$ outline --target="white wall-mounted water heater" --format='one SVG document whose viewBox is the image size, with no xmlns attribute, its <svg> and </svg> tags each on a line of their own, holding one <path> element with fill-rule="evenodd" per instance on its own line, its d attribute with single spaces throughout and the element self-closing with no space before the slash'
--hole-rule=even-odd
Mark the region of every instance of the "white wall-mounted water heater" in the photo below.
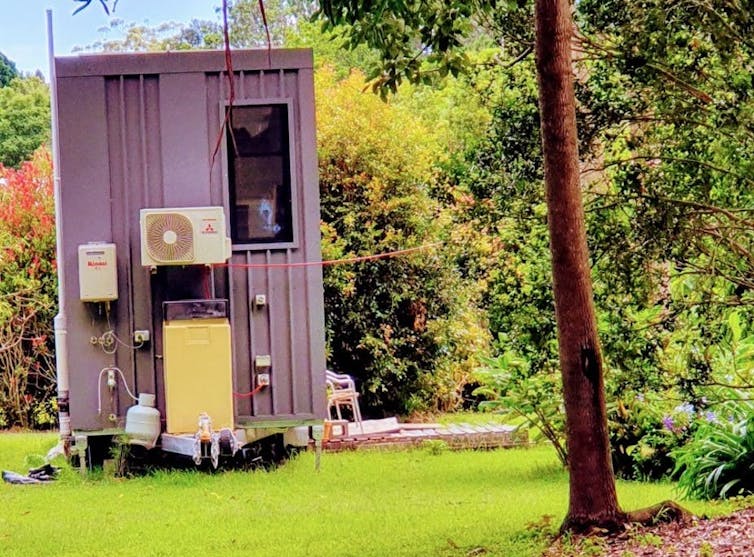
<svg viewBox="0 0 754 557">
<path fill-rule="evenodd" d="M 78 269 L 80 292 L 80 300 L 86 302 L 108 302 L 117 300 L 118 296 L 117 281 L 117 270 L 116 247 L 115 243 L 107 243 L 93 242 L 78 246 Z"/>
</svg>

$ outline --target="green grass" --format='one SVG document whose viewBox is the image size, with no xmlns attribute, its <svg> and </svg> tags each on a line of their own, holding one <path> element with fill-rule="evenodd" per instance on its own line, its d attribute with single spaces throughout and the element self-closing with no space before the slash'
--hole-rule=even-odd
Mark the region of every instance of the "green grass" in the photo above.
<svg viewBox="0 0 754 557">
<path fill-rule="evenodd" d="M 137 479 L 83 478 L 69 468 L 56 483 L 38 486 L 0 485 L 0 553 L 3 557 L 47 555 L 96 556 L 307 556 L 464 556 L 481 547 L 490 555 L 525 557 L 541 553 L 543 541 L 527 531 L 527 524 L 540 521 L 542 515 L 552 515 L 555 529 L 566 511 L 568 487 L 566 473 L 559 468 L 553 451 L 547 447 L 487 452 L 443 452 L 434 455 L 430 450 L 325 454 L 320 473 L 315 472 L 313 454 L 304 454 L 273 472 L 207 474 L 195 472 L 161 472 Z M 0 434 L 0 468 L 24 472 L 42 456 L 55 442 L 54 434 Z M 620 482 L 618 491 L 624 508 L 639 508 L 673 496 L 673 485 Z M 715 506 L 693 506 L 695 512 L 714 510 Z"/>
</svg>

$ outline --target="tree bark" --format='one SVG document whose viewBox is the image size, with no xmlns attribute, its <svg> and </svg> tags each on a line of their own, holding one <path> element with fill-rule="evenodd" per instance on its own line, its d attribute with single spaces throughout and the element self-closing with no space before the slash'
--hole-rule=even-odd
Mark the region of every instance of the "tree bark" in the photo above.
<svg viewBox="0 0 754 557">
<path fill-rule="evenodd" d="M 565 408 L 570 481 L 569 509 L 562 528 L 573 531 L 583 531 L 596 527 L 612 529 L 625 522 L 627 517 L 618 504 L 612 467 L 608 434 L 601 352 L 598 338 L 586 238 L 584 212 L 580 190 L 577 133 L 571 53 L 572 23 L 570 0 L 536 0 L 536 50 L 539 98 L 554 294 Z"/>
</svg>

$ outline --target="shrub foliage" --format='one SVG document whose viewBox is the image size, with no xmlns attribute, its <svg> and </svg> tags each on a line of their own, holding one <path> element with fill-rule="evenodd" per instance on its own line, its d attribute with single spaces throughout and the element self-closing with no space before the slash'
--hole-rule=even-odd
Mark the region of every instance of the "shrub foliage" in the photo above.
<svg viewBox="0 0 754 557">
<path fill-rule="evenodd" d="M 754 468 L 754 403 L 739 392 L 726 390 L 731 399 L 721 405 L 714 419 L 700 425 L 691 441 L 673 453 L 676 460 L 676 472 L 680 472 L 679 489 L 687 498 L 712 499 L 754 494 L 754 478 L 751 473 Z"/>
<path fill-rule="evenodd" d="M 36 152 L 31 160 L 22 164 L 18 170 L 0 166 L 0 282 L 0 427 L 19 426 L 26 427 L 33 426 L 42 427 L 52 425 L 55 419 L 54 400 L 55 377 L 52 322 L 56 309 L 55 239 L 52 166 L 49 152 L 43 149 Z"/>
<path fill-rule="evenodd" d="M 463 390 L 476 364 L 475 353 L 485 347 L 489 337 L 471 291 L 455 273 L 453 249 L 445 245 L 450 220 L 442 205 L 429 194 L 445 149 L 434 133 L 408 107 L 383 102 L 369 92 L 363 92 L 364 76 L 356 71 L 345 80 L 336 80 L 334 72 L 324 69 L 317 73 L 318 130 L 324 259 L 369 255 L 422 246 L 432 247 L 404 257 L 376 260 L 349 266 L 326 267 L 324 274 L 327 336 L 330 366 L 358 377 L 366 405 L 374 414 L 453 409 L 461 403 Z"/>
</svg>

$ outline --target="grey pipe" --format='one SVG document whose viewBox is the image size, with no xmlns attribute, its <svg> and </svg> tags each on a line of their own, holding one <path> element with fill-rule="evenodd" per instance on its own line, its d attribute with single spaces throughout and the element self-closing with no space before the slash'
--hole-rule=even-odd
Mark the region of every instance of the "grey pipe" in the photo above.
<svg viewBox="0 0 754 557">
<path fill-rule="evenodd" d="M 46 10 L 48 42 L 48 53 L 50 73 L 50 90 L 52 133 L 52 146 L 56 235 L 56 251 L 59 311 L 54 320 L 57 388 L 60 441 L 47 455 L 48 461 L 60 454 L 68 454 L 71 440 L 71 429 L 69 407 L 69 379 L 67 349 L 67 321 L 65 313 L 65 291 L 64 258 L 62 220 L 61 185 L 59 167 L 59 139 L 57 119 L 57 89 L 54 50 L 52 10 Z"/>
</svg>

